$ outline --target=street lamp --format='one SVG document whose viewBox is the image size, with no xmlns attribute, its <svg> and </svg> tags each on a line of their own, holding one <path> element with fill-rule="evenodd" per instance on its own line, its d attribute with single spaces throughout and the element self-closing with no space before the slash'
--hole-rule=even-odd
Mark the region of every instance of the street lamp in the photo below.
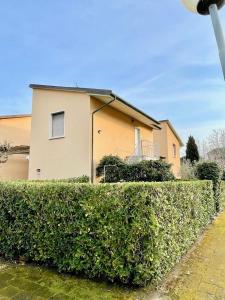
<svg viewBox="0 0 225 300">
<path fill-rule="evenodd" d="M 225 4 L 225 0 L 182 0 L 183 3 L 186 8 L 191 11 L 195 13 L 198 13 L 202 15 L 208 15 L 210 14 L 212 21 L 213 26 L 219 51 L 219 54 L 223 72 L 224 78 L 225 80 L 225 41 L 222 27 L 219 16 L 218 11 Z"/>
</svg>

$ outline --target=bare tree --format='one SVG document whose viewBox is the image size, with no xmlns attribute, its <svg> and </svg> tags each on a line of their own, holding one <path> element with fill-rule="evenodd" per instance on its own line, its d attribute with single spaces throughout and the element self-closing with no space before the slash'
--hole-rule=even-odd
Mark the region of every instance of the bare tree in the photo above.
<svg viewBox="0 0 225 300">
<path fill-rule="evenodd" d="M 4 144 L 0 144 L 0 164 L 5 163 L 6 163 L 8 159 L 8 155 L 11 147 L 9 143 L 7 142 L 2 143 Z"/>
<path fill-rule="evenodd" d="M 181 164 L 180 169 L 180 178 L 185 180 L 189 180 L 194 179 L 196 178 L 195 171 L 195 165 L 189 161 L 184 159 Z"/>
<path fill-rule="evenodd" d="M 202 158 L 206 160 L 216 161 L 221 168 L 221 169 L 225 170 L 225 129 L 219 129 L 217 130 L 213 130 L 212 134 L 205 140 L 202 142 L 201 153 Z"/>
</svg>

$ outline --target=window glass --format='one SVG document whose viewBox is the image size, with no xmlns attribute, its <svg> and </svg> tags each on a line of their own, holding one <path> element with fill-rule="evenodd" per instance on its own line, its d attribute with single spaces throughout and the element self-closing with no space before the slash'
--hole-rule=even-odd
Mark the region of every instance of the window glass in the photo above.
<svg viewBox="0 0 225 300">
<path fill-rule="evenodd" d="M 64 135 L 64 112 L 59 112 L 57 113 L 53 113 L 52 116 L 52 137 L 63 137 Z"/>
<path fill-rule="evenodd" d="M 173 144 L 173 153 L 174 159 L 176 156 L 176 146 L 177 145 Z"/>
</svg>

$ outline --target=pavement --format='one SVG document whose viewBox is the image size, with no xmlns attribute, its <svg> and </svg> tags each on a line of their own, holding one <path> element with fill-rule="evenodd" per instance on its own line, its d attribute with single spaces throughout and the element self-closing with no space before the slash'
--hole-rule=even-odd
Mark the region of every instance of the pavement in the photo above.
<svg viewBox="0 0 225 300">
<path fill-rule="evenodd" d="M 164 287 L 166 291 L 160 296 L 153 296 L 157 299 L 186 300 L 225 300 L 225 213 L 223 211 L 207 229 L 203 236 L 188 255 L 186 257 L 177 267 L 173 273 L 168 278 Z"/>
</svg>

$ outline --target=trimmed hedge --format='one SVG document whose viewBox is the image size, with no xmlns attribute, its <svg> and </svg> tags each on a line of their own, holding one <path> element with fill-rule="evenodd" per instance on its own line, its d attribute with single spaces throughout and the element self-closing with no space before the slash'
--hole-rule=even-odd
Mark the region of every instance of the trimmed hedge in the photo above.
<svg viewBox="0 0 225 300">
<path fill-rule="evenodd" d="M 200 180 L 212 180 L 213 184 L 214 195 L 215 201 L 215 208 L 217 212 L 219 212 L 221 208 L 221 201 L 220 196 L 221 198 L 220 192 L 221 172 L 221 171 L 218 164 L 215 162 L 203 162 L 196 165 L 196 177 Z"/>
<path fill-rule="evenodd" d="M 221 210 L 224 210 L 225 208 L 225 182 L 223 181 L 221 181 L 220 184 L 220 206 Z"/>
<path fill-rule="evenodd" d="M 88 176 L 84 175 L 83 176 L 77 177 L 68 178 L 64 179 L 58 179 L 42 180 L 31 180 L 28 182 L 43 183 L 51 182 L 60 183 L 60 182 L 67 183 L 88 183 L 90 182 L 90 178 Z M 18 180 L 21 182 L 27 182 L 27 180 Z"/>
<path fill-rule="evenodd" d="M 0 183 L 0 253 L 7 258 L 16 258 L 23 256 L 29 261 L 43 263 L 57 267 L 59 271 L 73 272 L 86 275 L 90 278 L 104 278 L 111 281 L 117 281 L 127 284 L 144 286 L 147 282 L 160 280 L 174 265 L 190 247 L 215 214 L 212 183 L 208 181 L 194 181 L 192 182 L 137 183 L 123 184 L 103 184 L 99 185 L 81 184 L 55 183 Z"/>
<path fill-rule="evenodd" d="M 90 181 L 90 180 L 89 176 L 85 175 L 78 177 L 71 178 L 65 179 L 54 180 L 57 181 L 61 182 L 74 183 L 89 183 Z"/>
</svg>

